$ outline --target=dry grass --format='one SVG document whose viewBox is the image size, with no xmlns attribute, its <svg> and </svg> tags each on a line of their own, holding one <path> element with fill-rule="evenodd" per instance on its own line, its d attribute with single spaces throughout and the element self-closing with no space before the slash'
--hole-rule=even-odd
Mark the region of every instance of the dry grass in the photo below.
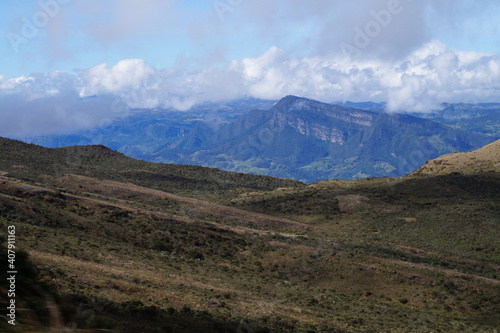
<svg viewBox="0 0 500 333">
<path fill-rule="evenodd" d="M 472 174 L 480 172 L 500 172 L 500 139 L 475 151 L 463 153 L 454 153 L 445 155 L 433 160 L 429 161 L 423 166 L 413 173 L 413 175 L 439 175 L 448 174 L 454 172 L 459 172 L 465 174 Z"/>
<path fill-rule="evenodd" d="M 162 311 L 174 308 L 181 316 L 157 315 L 156 320 L 179 320 L 184 323 L 208 316 L 228 325 L 242 321 L 273 332 L 417 332 L 426 331 L 457 332 L 490 332 L 500 325 L 497 319 L 500 300 L 500 267 L 498 211 L 498 174 L 490 173 L 467 176 L 413 177 L 394 179 L 367 179 L 356 181 L 330 181 L 294 188 L 281 188 L 269 191 L 244 191 L 215 202 L 168 192 L 168 188 L 151 188 L 134 183 L 70 174 L 41 177 L 38 183 L 0 175 L 0 228 L 12 223 L 17 226 L 20 246 L 29 251 L 42 280 L 54 287 L 59 295 L 83 295 L 112 302 L 116 308 L 123 310 L 139 299 L 144 306 L 133 305 L 132 311 L 154 305 Z M 116 311 L 102 314 L 115 324 L 123 322 L 124 327 L 138 320 L 126 312 Z"/>
</svg>

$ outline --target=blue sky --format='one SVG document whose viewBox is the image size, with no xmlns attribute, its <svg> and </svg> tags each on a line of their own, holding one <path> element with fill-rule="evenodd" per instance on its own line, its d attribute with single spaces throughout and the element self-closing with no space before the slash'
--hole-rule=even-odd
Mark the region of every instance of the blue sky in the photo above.
<svg viewBox="0 0 500 333">
<path fill-rule="evenodd" d="M 246 96 L 275 99 L 287 94 L 294 94 L 326 101 L 345 100 L 364 100 L 387 101 L 390 111 L 420 110 L 425 111 L 442 102 L 471 102 L 500 101 L 500 2 L 496 0 L 310 0 L 74 0 L 11 0 L 0 2 L 0 106 L 0 116 L 4 123 L 13 117 L 14 110 L 31 108 L 49 100 L 59 106 L 58 118 L 68 118 L 60 124 L 86 118 L 83 108 L 78 116 L 62 104 L 90 96 L 118 98 L 129 107 L 173 108 L 183 110 L 202 102 L 227 100 Z M 53 111 L 40 107 L 40 116 L 51 116 Z M 100 116 L 94 115 L 83 122 L 89 126 Z"/>
<path fill-rule="evenodd" d="M 194 0 L 180 1 L 158 0 L 111 0 L 107 1 L 87 0 L 12 0 L 0 2 L 0 33 L 3 37 L 0 46 L 2 62 L 0 74 L 8 78 L 30 74 L 34 72 L 69 71 L 88 68 L 104 62 L 112 64 L 124 59 L 141 58 L 152 66 L 166 68 L 189 62 L 190 68 L 224 64 L 231 60 L 258 56 L 274 46 L 284 50 L 291 56 L 313 56 L 338 51 L 338 42 L 343 38 L 347 40 L 355 25 L 363 27 L 363 21 L 371 10 L 383 10 L 389 1 L 350 1 L 320 0 L 306 1 L 288 0 L 272 2 L 243 0 Z M 434 0 L 441 5 L 429 5 L 430 1 L 419 1 L 428 5 L 414 5 L 417 1 L 401 0 L 401 5 L 411 18 L 408 22 L 395 22 L 385 32 L 400 29 L 411 31 L 406 42 L 391 47 L 405 53 L 432 39 L 441 40 L 447 47 L 465 51 L 500 52 L 500 1 L 460 1 Z M 20 45 L 16 53 L 7 35 L 12 32 L 22 37 L 23 17 L 33 24 L 36 13 L 47 12 L 42 3 L 46 4 L 45 8 L 56 8 L 46 24 L 39 28 L 37 34 Z"/>
</svg>

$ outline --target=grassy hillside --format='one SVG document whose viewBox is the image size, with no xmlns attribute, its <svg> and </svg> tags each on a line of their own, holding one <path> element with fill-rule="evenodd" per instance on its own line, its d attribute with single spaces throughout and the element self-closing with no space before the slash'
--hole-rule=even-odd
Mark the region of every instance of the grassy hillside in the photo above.
<svg viewBox="0 0 500 333">
<path fill-rule="evenodd" d="M 179 194 L 186 193 L 193 197 L 207 198 L 214 199 L 218 197 L 230 196 L 243 191 L 250 191 L 269 190 L 281 187 L 298 186 L 303 184 L 293 180 L 221 171 L 216 169 L 196 166 L 161 164 L 139 161 L 102 146 L 79 146 L 50 149 L 13 140 L 0 138 L 0 171 L 14 177 L 27 180 L 48 182 L 65 174 L 75 174 L 132 183 Z"/>
<path fill-rule="evenodd" d="M 20 146 L 15 156 L 2 154 L 2 167 L 9 173 L 0 176 L 0 228 L 7 231 L 7 225 L 16 225 L 19 247 L 27 251 L 32 264 L 26 259 L 23 273 L 32 280 L 19 297 L 27 311 L 19 313 L 19 332 L 54 332 L 66 326 L 89 332 L 481 332 L 492 332 L 499 328 L 500 280 L 499 218 L 500 174 L 496 172 L 396 178 L 376 178 L 353 181 L 331 180 L 306 186 L 271 188 L 229 185 L 216 196 L 171 182 L 173 188 L 146 182 L 144 174 L 128 180 L 125 165 L 137 163 L 111 151 L 102 148 L 103 153 L 87 160 L 84 153 L 78 168 L 69 163 L 65 173 L 48 173 L 46 165 L 28 165 L 26 146 Z M 65 150 L 43 150 L 30 146 L 40 159 L 49 162 Z M 5 299 L 6 284 L 3 278 L 0 291 L 1 302 Z M 257 177 L 272 183 L 286 181 Z M 0 330 L 9 331 L 10 327 L 3 322 Z M 42 171 L 30 176 L 28 169 Z M 173 167 L 146 164 L 151 168 Z"/>
<path fill-rule="evenodd" d="M 429 161 L 423 166 L 414 172 L 414 175 L 441 175 L 456 172 L 467 174 L 472 174 L 480 172 L 500 172 L 500 140 L 498 140 L 477 150 L 471 152 L 447 154 L 436 159 Z"/>
</svg>

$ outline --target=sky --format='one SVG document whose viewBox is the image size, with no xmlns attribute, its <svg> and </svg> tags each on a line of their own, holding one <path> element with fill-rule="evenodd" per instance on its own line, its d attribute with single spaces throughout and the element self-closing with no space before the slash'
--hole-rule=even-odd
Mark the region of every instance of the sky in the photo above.
<svg viewBox="0 0 500 333">
<path fill-rule="evenodd" d="M 296 95 L 326 102 L 343 101 L 366 101 L 387 102 L 387 112 L 429 112 L 443 102 L 463 102 L 467 103 L 500 102 L 500 1 L 493 0 L 156 0 L 11 0 L 0 2 L 0 136 L 54 134 L 98 126 L 103 120 L 126 115 L 134 108 L 188 110 L 199 103 L 225 101 L 248 97 L 267 99 L 278 99 L 287 95 Z"/>
</svg>

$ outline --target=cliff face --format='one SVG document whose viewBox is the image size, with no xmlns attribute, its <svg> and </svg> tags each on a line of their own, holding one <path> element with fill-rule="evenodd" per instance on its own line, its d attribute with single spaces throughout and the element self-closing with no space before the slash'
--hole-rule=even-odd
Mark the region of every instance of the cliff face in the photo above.
<svg viewBox="0 0 500 333">
<path fill-rule="evenodd" d="M 371 126 L 374 118 L 376 114 L 371 112 L 342 106 L 323 103 L 293 96 L 287 96 L 274 106 L 273 109 L 276 114 L 280 114 L 286 117 L 301 116 L 305 116 L 311 119 L 325 120 L 333 123 L 337 121 L 354 124 L 362 126 Z"/>
<path fill-rule="evenodd" d="M 287 96 L 280 101 L 274 108 L 273 120 L 273 126 L 280 128 L 290 127 L 295 130 L 298 134 L 307 136 L 327 142 L 341 145 L 345 145 L 351 133 L 347 124 L 355 125 L 359 125 L 360 128 L 371 126 L 376 115 L 369 112 L 346 107 L 321 103 L 292 96 Z"/>
</svg>

